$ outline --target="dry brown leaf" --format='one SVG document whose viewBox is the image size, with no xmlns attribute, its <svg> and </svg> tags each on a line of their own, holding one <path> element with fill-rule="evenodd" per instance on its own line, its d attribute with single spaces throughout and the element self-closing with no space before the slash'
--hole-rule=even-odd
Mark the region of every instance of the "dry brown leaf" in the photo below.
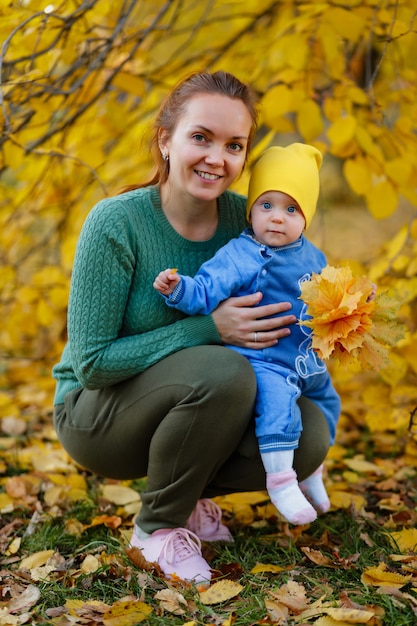
<svg viewBox="0 0 417 626">
<path fill-rule="evenodd" d="M 126 549 L 126 553 L 134 565 L 140 569 L 150 572 L 152 571 L 156 573 L 157 576 L 164 578 L 164 574 L 159 566 L 156 562 L 151 562 L 147 561 L 143 555 L 143 552 L 139 548 L 135 547 L 130 547 Z"/>
<path fill-rule="evenodd" d="M 30 584 L 19 596 L 12 599 L 8 604 L 8 609 L 11 613 L 18 612 L 29 609 L 36 605 L 41 596 L 39 588 L 34 585 Z"/>
<path fill-rule="evenodd" d="M 187 607 L 187 602 L 182 594 L 172 589 L 163 589 L 155 594 L 154 598 L 159 601 L 161 608 L 170 613 L 177 615 L 182 615 L 186 612 L 184 607 Z"/>
<path fill-rule="evenodd" d="M 307 547 L 301 547 L 302 552 L 306 555 L 309 560 L 318 565 L 332 568 L 337 569 L 339 566 L 333 559 L 325 555 L 318 550 Z"/>
<path fill-rule="evenodd" d="M 268 594 L 281 603 L 287 606 L 293 613 L 299 613 L 308 607 L 309 603 L 304 586 L 294 581 L 290 581 L 278 589 L 272 591 L 268 591 Z"/>
<path fill-rule="evenodd" d="M 283 626 L 287 624 L 287 619 L 289 614 L 288 607 L 285 605 L 276 601 L 273 601 L 266 598 L 264 602 L 270 619 L 275 624 L 281 625 Z"/>
</svg>

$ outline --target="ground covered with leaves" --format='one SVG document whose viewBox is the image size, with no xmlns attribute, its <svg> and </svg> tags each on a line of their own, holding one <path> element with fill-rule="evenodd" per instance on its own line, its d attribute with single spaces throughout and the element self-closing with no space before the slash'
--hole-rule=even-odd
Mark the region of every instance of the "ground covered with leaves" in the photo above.
<svg viewBox="0 0 417 626">
<path fill-rule="evenodd" d="M 204 554 L 215 572 L 211 586 L 207 589 L 164 579 L 156 568 L 142 561 L 140 551 L 129 548 L 129 539 L 145 481 L 121 482 L 103 480 L 76 467 L 58 444 L 48 412 L 32 418 L 33 406 L 23 418 L 2 419 L 0 470 L 0 625 L 30 624 L 128 626 L 143 622 L 147 624 L 228 625 L 267 624 L 333 626 L 356 624 L 401 626 L 417 622 L 417 500 L 416 475 L 417 445 L 412 436 L 386 432 L 371 436 L 347 415 L 343 416 L 337 441 L 326 463 L 326 480 L 332 504 L 331 511 L 309 526 L 293 527 L 282 520 L 264 492 L 233 494 L 216 500 L 222 509 L 225 523 L 230 527 L 236 540 L 232 545 L 204 544 Z"/>
</svg>

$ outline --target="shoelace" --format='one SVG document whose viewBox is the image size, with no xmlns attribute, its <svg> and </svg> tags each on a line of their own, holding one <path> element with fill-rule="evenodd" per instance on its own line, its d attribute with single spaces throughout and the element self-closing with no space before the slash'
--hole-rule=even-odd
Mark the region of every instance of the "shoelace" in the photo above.
<svg viewBox="0 0 417 626">
<path fill-rule="evenodd" d="M 161 556 L 169 563 L 179 562 L 196 555 L 201 556 L 201 543 L 199 538 L 193 532 L 183 528 L 179 528 L 173 530 L 167 537 L 161 551 Z"/>
<path fill-rule="evenodd" d="M 209 499 L 206 499 L 199 501 L 198 514 L 198 520 L 201 524 L 202 520 L 204 525 L 207 525 L 207 521 L 209 523 L 217 528 L 219 527 L 221 516 L 221 509 L 216 503 Z M 203 520 L 201 519 L 203 516 Z"/>
</svg>

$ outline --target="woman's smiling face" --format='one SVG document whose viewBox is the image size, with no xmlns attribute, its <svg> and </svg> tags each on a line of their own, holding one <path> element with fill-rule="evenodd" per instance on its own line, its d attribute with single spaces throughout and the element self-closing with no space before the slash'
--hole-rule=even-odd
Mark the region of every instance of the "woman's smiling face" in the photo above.
<svg viewBox="0 0 417 626">
<path fill-rule="evenodd" d="M 189 102 L 171 137 L 160 137 L 160 149 L 166 151 L 169 156 L 170 167 L 168 181 L 171 192 L 190 196 L 197 200 L 212 201 L 222 194 L 240 174 L 244 166 L 252 121 L 248 110 L 242 101 L 221 95 L 211 94 L 201 94 L 193 97 Z"/>
</svg>

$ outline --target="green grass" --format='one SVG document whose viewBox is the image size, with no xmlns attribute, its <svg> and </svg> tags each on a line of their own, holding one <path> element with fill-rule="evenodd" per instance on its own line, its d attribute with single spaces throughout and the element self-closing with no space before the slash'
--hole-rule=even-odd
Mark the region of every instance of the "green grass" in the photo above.
<svg viewBox="0 0 417 626">
<path fill-rule="evenodd" d="M 341 509 L 322 516 L 301 533 L 275 520 L 257 520 L 258 527 L 240 526 L 234 518 L 228 521 L 236 541 L 232 545 L 205 544 L 204 555 L 221 577 L 238 582 L 244 587 L 239 595 L 226 602 L 209 606 L 202 604 L 196 587 L 170 583 L 136 567 L 126 554 L 126 546 L 119 529 L 90 525 L 97 515 L 121 515 L 125 532 L 131 523 L 132 517 L 124 518 L 117 506 L 103 501 L 100 495 L 101 479 L 87 473 L 88 493 L 86 498 L 77 502 L 61 502 L 55 507 L 48 507 L 43 500 L 42 489 L 35 500 L 15 506 L 14 511 L 0 515 L 0 546 L 2 529 L 13 523 L 13 536 L 22 537 L 17 561 L 10 561 L 4 552 L 0 570 L 0 589 L 5 589 L 0 608 L 9 600 L 7 588 L 17 584 L 21 590 L 30 584 L 36 585 L 41 593 L 40 601 L 30 610 L 32 626 L 66 626 L 69 622 L 50 613 L 72 599 L 87 604 L 94 600 L 110 606 L 129 595 L 138 598 L 154 609 L 144 622 L 150 626 L 181 625 L 194 620 L 198 626 L 210 625 L 220 626 L 233 614 L 233 626 L 253 626 L 268 618 L 264 599 L 272 599 L 270 594 L 292 580 L 303 586 L 310 603 L 319 600 L 338 606 L 343 596 L 362 606 L 378 607 L 385 615 L 371 626 L 408 626 L 416 622 L 416 605 L 404 598 L 379 592 L 377 587 L 364 585 L 361 577 L 364 571 L 383 562 L 392 571 L 401 572 L 401 564 L 392 561 L 391 554 L 400 552 L 390 541 L 385 525 L 394 530 L 415 527 L 417 494 L 413 478 L 404 477 L 391 490 L 400 496 L 408 508 L 397 514 L 379 507 L 379 497 L 374 484 L 363 479 L 357 490 L 366 497 L 366 514 L 360 517 L 349 510 Z M 44 550 L 53 550 L 61 556 L 60 566 L 50 576 L 50 580 L 31 580 L 30 576 L 19 571 L 20 559 Z M 175 615 L 162 611 L 156 593 L 168 587 L 181 592 L 189 604 L 184 615 Z M 314 550 L 336 563 L 336 567 L 326 567 L 312 562 L 305 553 L 306 549 Z M 258 563 L 278 565 L 286 569 L 282 572 L 258 574 L 251 571 Z M 98 558 L 102 565 L 92 573 L 84 573 L 80 568 L 88 555 Z M 29 472 L 10 461 L 4 478 L 25 475 Z M 68 522 L 76 520 L 84 526 L 80 534 L 68 533 Z M 129 485 L 140 492 L 146 487 L 146 480 L 136 480 Z M 410 582 L 400 590 L 417 599 Z M 333 479 L 337 479 L 343 469 L 343 464 L 333 469 Z M 300 626 L 295 617 L 290 616 L 286 626 Z M 370 461 L 375 452 L 367 450 Z M 304 624 L 314 624 L 315 619 L 311 618 Z M 38 518 L 32 520 L 35 510 Z"/>
<path fill-rule="evenodd" d="M 347 594 L 350 600 L 361 605 L 377 605 L 385 610 L 384 626 L 408 626 L 416 621 L 411 605 L 387 595 L 379 594 L 376 588 L 365 586 L 361 581 L 361 575 L 364 570 L 383 561 L 389 564 L 393 549 L 384 530 L 371 520 L 354 517 L 344 510 L 322 516 L 294 543 L 279 526 L 271 525 L 259 530 L 248 527 L 236 529 L 234 544 L 210 546 L 211 565 L 229 578 L 236 578 L 244 588 L 238 597 L 222 605 L 206 606 L 201 603 L 194 586 L 179 589 L 186 599 L 193 602 L 194 610 L 184 615 L 160 614 L 159 604 L 154 598 L 156 591 L 167 587 L 167 582 L 136 568 L 129 560 L 118 537 L 118 533 L 103 526 L 90 527 L 79 536 L 69 535 L 65 529 L 65 519 L 70 513 L 57 517 L 44 516 L 35 527 L 35 531 L 29 536 L 24 536 L 21 548 L 22 554 L 30 554 L 47 549 L 56 549 L 64 559 L 63 570 L 55 581 L 37 583 L 41 591 L 41 599 L 32 615 L 33 624 L 51 624 L 47 611 L 65 604 L 66 600 L 75 599 L 86 603 L 96 600 L 110 605 L 130 594 L 145 601 L 155 609 L 144 621 L 151 626 L 166 624 L 168 619 L 173 626 L 183 624 L 188 620 L 195 620 L 197 624 L 221 624 L 233 611 L 236 626 L 247 626 L 256 624 L 267 616 L 264 601 L 270 590 L 277 589 L 290 580 L 303 584 L 312 602 L 322 596 L 336 606 L 341 594 Z M 318 550 L 332 558 L 337 554 L 338 559 L 348 559 L 355 555 L 356 559 L 345 569 L 318 566 L 309 560 L 302 551 L 303 545 Z M 104 553 L 115 556 L 115 561 L 104 566 L 92 574 L 74 574 L 87 554 L 100 555 Z M 88 522 L 96 511 L 93 503 L 86 501 L 75 504 L 70 515 Z M 277 574 L 254 574 L 250 571 L 258 563 L 273 563 L 289 569 Z M 288 625 L 297 624 L 290 617 Z"/>
</svg>

